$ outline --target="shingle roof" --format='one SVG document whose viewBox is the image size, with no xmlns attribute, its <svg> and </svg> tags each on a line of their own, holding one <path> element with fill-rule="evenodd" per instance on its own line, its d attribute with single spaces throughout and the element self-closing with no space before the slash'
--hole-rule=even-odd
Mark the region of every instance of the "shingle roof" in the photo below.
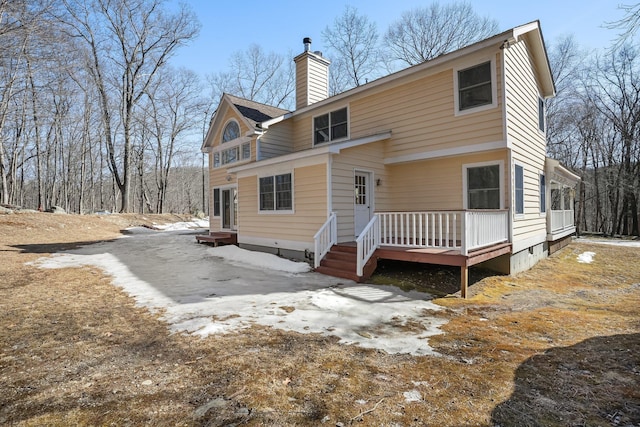
<svg viewBox="0 0 640 427">
<path fill-rule="evenodd" d="M 241 98 L 227 94 L 229 99 L 243 116 L 249 120 L 255 126 L 259 123 L 285 114 L 290 111 L 276 107 Z"/>
</svg>

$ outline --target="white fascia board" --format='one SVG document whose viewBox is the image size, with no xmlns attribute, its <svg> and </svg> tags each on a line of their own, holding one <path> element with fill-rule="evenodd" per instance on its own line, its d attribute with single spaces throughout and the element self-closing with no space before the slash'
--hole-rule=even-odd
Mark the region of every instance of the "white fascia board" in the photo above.
<svg viewBox="0 0 640 427">
<path fill-rule="evenodd" d="M 330 145 L 329 146 L 330 153 L 335 154 L 339 154 L 341 150 L 358 146 L 380 141 L 391 138 L 392 131 L 390 130 L 384 132 L 368 136 L 350 140 Z"/>
<path fill-rule="evenodd" d="M 407 155 L 393 157 L 384 159 L 384 164 L 391 164 L 404 163 L 431 159 L 445 157 L 455 156 L 468 154 L 505 148 L 507 148 L 507 144 L 506 141 L 495 141 L 481 144 L 476 144 L 465 146 L 438 150 L 428 151 Z"/>
<path fill-rule="evenodd" d="M 264 129 L 268 129 L 268 127 L 274 124 L 278 123 L 291 117 L 293 113 L 290 112 L 285 114 L 260 123 L 260 126 Z"/>
<path fill-rule="evenodd" d="M 254 169 L 262 168 L 267 166 L 271 166 L 303 159 L 321 155 L 325 155 L 329 153 L 329 146 L 326 146 L 319 149 L 312 149 L 298 152 L 276 157 L 231 168 L 227 169 L 229 173 L 238 173 Z"/>
<path fill-rule="evenodd" d="M 581 181 L 581 177 L 573 173 L 563 166 L 559 161 L 549 157 L 546 157 L 545 162 L 545 172 L 550 176 L 549 178 L 553 179 L 553 174 L 559 175 L 574 181 L 577 183 Z"/>
<path fill-rule="evenodd" d="M 306 150 L 284 155 L 227 169 L 229 173 L 237 173 L 245 171 L 288 162 L 293 162 L 297 160 L 328 154 L 338 154 L 343 149 L 379 141 L 390 138 L 392 131 L 385 132 L 364 137 L 345 141 L 338 143 L 325 145 Z"/>
<path fill-rule="evenodd" d="M 517 41 L 521 35 L 524 34 L 528 33 L 534 30 L 539 29 L 539 22 L 537 21 L 532 21 L 532 22 L 516 27 L 513 28 L 513 36 Z"/>
</svg>

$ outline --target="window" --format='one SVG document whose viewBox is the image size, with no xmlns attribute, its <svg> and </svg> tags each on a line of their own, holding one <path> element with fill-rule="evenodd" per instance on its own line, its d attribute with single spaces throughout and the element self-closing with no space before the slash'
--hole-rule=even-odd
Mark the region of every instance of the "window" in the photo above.
<svg viewBox="0 0 640 427">
<path fill-rule="evenodd" d="M 218 152 L 214 153 L 214 167 L 219 167 L 219 166 L 237 162 L 240 161 L 249 160 L 251 156 L 251 142 L 247 142 L 240 145 L 235 145 L 227 149 L 222 150 Z"/>
<path fill-rule="evenodd" d="M 213 191 L 213 203 L 214 205 L 213 216 L 216 217 L 220 216 L 220 189 L 218 188 L 214 188 Z"/>
<path fill-rule="evenodd" d="M 314 118 L 314 144 L 318 144 L 336 140 L 346 138 L 348 134 L 348 118 L 347 107 Z"/>
<path fill-rule="evenodd" d="M 489 61 L 473 67 L 458 71 L 458 108 L 460 111 L 484 105 L 492 105 L 493 99 L 491 62 Z"/>
<path fill-rule="evenodd" d="M 539 183 L 540 191 L 540 212 L 545 214 L 546 210 L 546 185 L 545 176 L 544 174 L 540 174 L 539 178 L 540 184 Z"/>
<path fill-rule="evenodd" d="M 240 135 L 240 130 L 237 122 L 233 121 L 231 121 L 225 126 L 222 137 L 222 143 L 225 143 L 232 140 L 237 139 Z"/>
<path fill-rule="evenodd" d="M 545 103 L 543 99 L 539 97 L 538 100 L 538 122 L 539 130 L 543 132 L 545 132 Z"/>
<path fill-rule="evenodd" d="M 515 214 L 524 214 L 524 182 L 523 167 L 519 165 L 515 165 L 514 174 L 515 172 Z"/>
<path fill-rule="evenodd" d="M 562 196 L 560 188 L 556 187 L 553 187 L 553 183 L 552 182 L 551 195 L 551 210 L 553 211 L 562 210 Z"/>
<path fill-rule="evenodd" d="M 500 209 L 501 205 L 500 200 L 501 196 L 500 185 L 500 164 L 475 167 L 470 167 L 466 168 L 467 188 L 467 209 Z"/>
<path fill-rule="evenodd" d="M 292 196 L 292 177 L 291 173 L 259 178 L 260 211 L 289 211 L 293 209 Z"/>
<path fill-rule="evenodd" d="M 250 159 L 251 155 L 251 145 L 250 143 L 246 143 L 242 145 L 242 158 L 243 160 Z"/>
<path fill-rule="evenodd" d="M 569 187 L 563 187 L 563 206 L 564 210 L 572 210 L 572 189 Z"/>
</svg>

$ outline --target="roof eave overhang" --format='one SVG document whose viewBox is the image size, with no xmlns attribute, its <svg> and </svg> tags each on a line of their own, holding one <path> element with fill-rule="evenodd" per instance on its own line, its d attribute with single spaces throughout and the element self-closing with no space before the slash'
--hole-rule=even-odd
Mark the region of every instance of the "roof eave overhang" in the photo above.
<svg viewBox="0 0 640 427">
<path fill-rule="evenodd" d="M 525 38 L 528 40 L 534 62 L 539 73 L 541 91 L 544 98 L 550 98 L 555 96 L 556 92 L 555 84 L 548 57 L 539 21 L 533 21 L 533 22 L 516 27 L 512 30 L 515 41 Z"/>
</svg>

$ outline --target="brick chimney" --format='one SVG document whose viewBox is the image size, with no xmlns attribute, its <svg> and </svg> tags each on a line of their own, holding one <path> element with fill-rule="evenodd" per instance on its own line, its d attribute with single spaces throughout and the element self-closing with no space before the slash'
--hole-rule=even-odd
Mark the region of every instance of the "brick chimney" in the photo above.
<svg viewBox="0 0 640 427">
<path fill-rule="evenodd" d="M 329 69 L 330 61 L 322 56 L 322 53 L 318 51 L 314 52 L 311 51 L 311 38 L 307 37 L 303 39 L 304 48 L 304 52 L 294 58 L 296 66 L 296 110 L 328 98 L 329 90 Z"/>
</svg>

